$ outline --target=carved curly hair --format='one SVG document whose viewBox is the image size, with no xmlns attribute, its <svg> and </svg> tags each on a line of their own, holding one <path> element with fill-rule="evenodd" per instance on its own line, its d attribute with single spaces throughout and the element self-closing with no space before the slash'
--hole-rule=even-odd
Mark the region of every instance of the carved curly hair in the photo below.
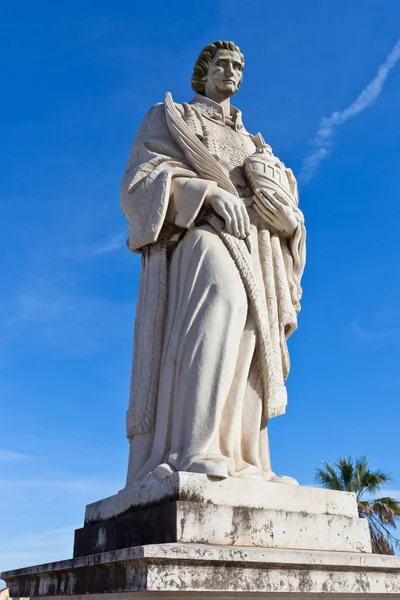
<svg viewBox="0 0 400 600">
<path fill-rule="evenodd" d="M 240 51 L 240 48 L 231 41 L 216 41 L 213 43 L 208 45 L 201 51 L 194 67 L 193 74 L 191 80 L 192 89 L 197 93 L 204 95 L 205 91 L 205 82 L 203 79 L 207 74 L 209 64 L 213 59 L 219 49 L 224 49 L 237 52 L 240 57 L 242 65 L 242 73 L 245 65 L 243 55 Z M 239 87 L 240 87 L 241 82 L 240 80 Z"/>
</svg>

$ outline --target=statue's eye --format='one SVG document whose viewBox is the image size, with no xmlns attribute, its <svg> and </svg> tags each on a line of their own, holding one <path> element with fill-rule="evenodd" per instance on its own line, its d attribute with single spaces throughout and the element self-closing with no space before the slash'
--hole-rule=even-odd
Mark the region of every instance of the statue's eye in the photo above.
<svg viewBox="0 0 400 600">
<path fill-rule="evenodd" d="M 241 71 L 241 65 L 238 63 L 234 63 L 233 68 L 236 70 Z"/>
</svg>

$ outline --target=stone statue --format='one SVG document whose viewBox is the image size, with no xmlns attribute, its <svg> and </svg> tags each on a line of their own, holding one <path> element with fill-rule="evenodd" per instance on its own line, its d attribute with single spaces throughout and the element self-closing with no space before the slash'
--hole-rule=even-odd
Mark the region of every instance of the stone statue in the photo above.
<svg viewBox="0 0 400 600">
<path fill-rule="evenodd" d="M 286 341 L 296 328 L 301 296 L 300 282 L 305 262 L 305 230 L 294 176 L 273 153 L 260 134 L 252 136 L 244 129 L 241 112 L 230 104 L 231 97 L 238 91 L 243 78 L 244 56 L 233 42 L 218 41 L 203 48 L 194 67 L 192 86 L 196 94 L 191 103 L 175 104 L 168 92 L 164 103 L 154 105 L 146 115 L 134 139 L 121 187 L 121 205 L 128 222 L 129 249 L 142 254 L 142 270 L 135 325 L 134 350 L 129 408 L 127 412 L 127 435 L 131 442 L 127 486 L 165 476 L 174 471 L 190 471 L 220 478 L 230 477 L 289 483 L 297 483 L 292 478 L 275 476 L 271 468 L 267 430 L 268 420 L 285 412 L 287 397 L 285 384 L 289 371 L 289 358 Z"/>
</svg>

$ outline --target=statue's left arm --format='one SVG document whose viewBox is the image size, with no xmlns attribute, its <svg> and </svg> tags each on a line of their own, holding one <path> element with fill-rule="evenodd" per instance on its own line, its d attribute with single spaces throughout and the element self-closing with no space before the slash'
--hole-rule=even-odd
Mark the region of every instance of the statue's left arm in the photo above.
<svg viewBox="0 0 400 600">
<path fill-rule="evenodd" d="M 300 311 L 300 302 L 302 295 L 301 281 L 305 266 L 306 258 L 306 232 L 303 213 L 299 208 L 299 197 L 296 179 L 291 169 L 285 168 L 286 175 L 288 180 L 293 200 L 293 210 L 297 221 L 297 225 L 292 235 L 282 243 L 282 248 L 293 305 L 297 313 Z"/>
</svg>

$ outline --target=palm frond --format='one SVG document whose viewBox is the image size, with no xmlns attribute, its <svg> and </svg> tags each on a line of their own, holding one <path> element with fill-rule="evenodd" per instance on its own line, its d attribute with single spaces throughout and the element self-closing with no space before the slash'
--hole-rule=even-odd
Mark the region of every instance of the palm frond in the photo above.
<svg viewBox="0 0 400 600">
<path fill-rule="evenodd" d="M 364 494 L 366 490 L 363 481 L 365 474 L 368 470 L 368 463 L 367 458 L 364 456 L 359 458 L 355 461 L 354 484 L 354 488 L 356 491 L 357 498 L 359 501 Z"/>
<path fill-rule="evenodd" d="M 396 520 L 400 515 L 400 502 L 399 502 L 393 498 L 387 497 L 385 498 L 381 498 L 374 500 L 372 504 L 373 512 L 377 519 L 381 522 L 389 525 L 395 529 L 396 527 Z"/>
<path fill-rule="evenodd" d="M 363 456 L 358 458 L 355 460 L 355 469 L 357 476 L 362 477 L 363 474 L 368 471 L 369 467 L 368 466 L 368 461 L 366 457 L 367 456 Z"/>
<path fill-rule="evenodd" d="M 373 513 L 373 506 L 371 502 L 365 501 L 359 501 L 358 504 L 358 508 L 359 516 L 367 518 L 368 517 Z"/>
<path fill-rule="evenodd" d="M 391 481 L 391 477 L 386 473 L 380 470 L 375 471 L 371 471 L 367 470 L 360 479 L 359 487 L 363 489 L 365 494 L 366 491 L 371 494 L 380 491 L 381 487 Z"/>
<path fill-rule="evenodd" d="M 383 546 L 386 544 L 381 540 L 385 539 L 390 548 L 390 552 L 378 552 L 376 553 L 389 554 L 394 554 L 394 550 L 393 545 L 400 550 L 400 540 L 394 536 L 388 528 L 372 513 L 367 519 L 369 523 L 371 534 L 371 540 L 374 533 L 374 539 L 380 541 Z"/>
<path fill-rule="evenodd" d="M 369 468 L 367 458 L 364 456 L 356 460 L 355 464 L 354 479 L 354 489 L 359 500 L 361 500 L 362 496 L 366 493 L 370 494 L 375 493 L 384 485 L 392 480 L 389 474 L 381 470 L 371 471 Z"/>
<path fill-rule="evenodd" d="M 336 465 L 336 467 L 339 473 L 340 479 L 342 483 L 343 489 L 350 492 L 354 492 L 355 485 L 355 468 L 352 461 L 351 457 L 347 458 L 340 458 Z"/>
<path fill-rule="evenodd" d="M 376 529 L 370 528 L 371 540 L 372 552 L 375 554 L 394 555 L 394 549 L 386 537 Z"/>
<path fill-rule="evenodd" d="M 374 502 L 384 503 L 389 508 L 397 515 L 395 516 L 400 516 L 400 501 L 397 500 L 391 497 L 382 497 L 374 500 Z"/>
<path fill-rule="evenodd" d="M 323 461 L 322 464 L 324 468 L 316 469 L 315 474 L 315 482 L 328 489 L 343 491 L 342 483 L 339 476 L 334 467 Z"/>
</svg>

